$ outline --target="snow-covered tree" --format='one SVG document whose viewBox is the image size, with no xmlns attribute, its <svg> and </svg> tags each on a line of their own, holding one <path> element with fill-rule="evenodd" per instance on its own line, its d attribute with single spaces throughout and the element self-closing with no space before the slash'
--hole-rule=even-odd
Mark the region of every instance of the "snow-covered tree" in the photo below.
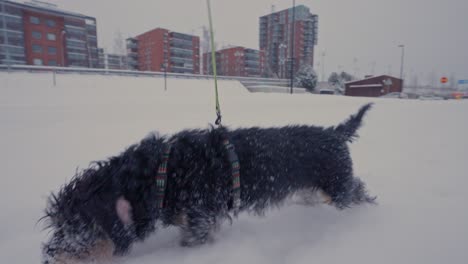
<svg viewBox="0 0 468 264">
<path fill-rule="evenodd" d="M 310 65 L 303 65 L 296 74 L 295 77 L 295 82 L 296 86 L 304 88 L 311 92 L 316 88 L 317 84 L 317 75 L 312 66 Z"/>
<path fill-rule="evenodd" d="M 345 83 L 356 79 L 355 77 L 350 74 L 346 73 L 347 72 L 342 72 L 339 74 L 335 72 L 333 72 L 330 76 L 328 80 L 328 82 L 332 84 L 337 88 L 341 90 L 344 89 L 344 85 Z"/>
<path fill-rule="evenodd" d="M 343 72 L 340 73 L 340 77 L 343 82 L 347 82 L 357 79 L 352 75 L 350 74 L 343 71 Z"/>
<path fill-rule="evenodd" d="M 331 72 L 330 78 L 329 76 L 328 82 L 334 85 L 339 85 L 341 81 L 341 79 L 339 75 L 337 74 L 339 73 L 334 72 L 332 74 Z"/>
</svg>

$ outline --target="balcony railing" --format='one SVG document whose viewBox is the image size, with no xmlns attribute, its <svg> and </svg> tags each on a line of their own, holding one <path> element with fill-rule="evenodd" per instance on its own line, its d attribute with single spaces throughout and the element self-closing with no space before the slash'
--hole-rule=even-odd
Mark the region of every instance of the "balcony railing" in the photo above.
<svg viewBox="0 0 468 264">
<path fill-rule="evenodd" d="M 176 43 L 171 42 L 170 47 L 179 49 L 190 50 L 190 52 L 193 48 L 192 44 Z"/>
<path fill-rule="evenodd" d="M 83 28 L 86 26 L 85 22 L 81 20 L 71 19 L 65 19 L 65 23 L 64 21 L 65 27 L 69 26 L 68 27 Z"/>
<path fill-rule="evenodd" d="M 170 36 L 174 39 L 178 39 L 183 40 L 192 41 L 193 37 L 193 36 L 180 33 L 179 33 L 174 32 L 170 33 Z"/>
<path fill-rule="evenodd" d="M 182 52 L 179 50 L 174 50 L 172 48 L 170 52 L 172 58 L 173 57 L 188 58 L 192 58 L 193 56 L 192 52 Z"/>
<path fill-rule="evenodd" d="M 260 63 L 257 61 L 245 61 L 245 66 L 256 67 L 258 67 Z"/>
<path fill-rule="evenodd" d="M 5 13 L 10 15 L 17 16 L 21 17 L 22 15 L 22 10 L 19 8 L 13 6 L 5 5 L 4 6 L 4 11 Z"/>
<path fill-rule="evenodd" d="M 127 43 L 127 48 L 133 49 L 137 49 L 138 48 L 138 44 L 133 42 L 129 42 L 131 43 Z"/>
<path fill-rule="evenodd" d="M 172 57 L 171 57 L 170 60 L 170 62 L 179 63 L 191 63 L 189 64 L 193 63 L 193 61 L 191 57 L 189 58 Z"/>
</svg>

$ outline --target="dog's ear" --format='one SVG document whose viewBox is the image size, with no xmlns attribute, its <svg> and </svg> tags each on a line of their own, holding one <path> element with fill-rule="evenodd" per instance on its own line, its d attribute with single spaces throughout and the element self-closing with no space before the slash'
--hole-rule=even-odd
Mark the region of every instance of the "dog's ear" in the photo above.
<svg viewBox="0 0 468 264">
<path fill-rule="evenodd" d="M 116 212 L 119 218 L 124 225 L 130 225 L 133 223 L 132 216 L 132 208 L 130 202 L 127 200 L 122 196 L 117 199 L 115 206 Z"/>
</svg>

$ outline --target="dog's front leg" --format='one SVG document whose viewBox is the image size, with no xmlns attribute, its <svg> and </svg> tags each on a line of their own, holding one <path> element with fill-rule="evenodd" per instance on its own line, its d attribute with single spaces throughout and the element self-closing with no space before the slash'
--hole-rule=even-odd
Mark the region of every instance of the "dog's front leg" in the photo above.
<svg viewBox="0 0 468 264">
<path fill-rule="evenodd" d="M 181 245 L 189 247 L 203 244 L 211 239 L 211 232 L 214 228 L 216 224 L 216 214 L 208 209 L 200 207 L 194 207 L 196 208 L 191 208 L 186 211 L 185 223 L 181 226 L 182 232 L 182 236 Z"/>
</svg>

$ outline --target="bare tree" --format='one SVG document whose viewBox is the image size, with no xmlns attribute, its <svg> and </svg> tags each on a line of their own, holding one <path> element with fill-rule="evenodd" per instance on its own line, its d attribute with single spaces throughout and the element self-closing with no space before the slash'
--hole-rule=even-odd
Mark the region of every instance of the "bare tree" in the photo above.
<svg viewBox="0 0 468 264">
<path fill-rule="evenodd" d="M 432 70 L 428 75 L 428 82 L 429 86 L 435 88 L 437 85 L 437 79 L 436 74 L 434 70 Z"/>
<path fill-rule="evenodd" d="M 114 33 L 113 50 L 113 51 L 115 54 L 124 55 L 126 54 L 126 48 L 125 39 L 121 31 L 119 30 L 118 30 Z"/>
<path fill-rule="evenodd" d="M 417 73 L 411 73 L 409 84 L 411 88 L 412 87 L 417 88 L 418 86 L 418 77 Z"/>
<path fill-rule="evenodd" d="M 451 72 L 449 79 L 450 87 L 454 89 L 457 88 L 457 84 L 458 84 L 456 76 L 454 72 Z"/>
</svg>

